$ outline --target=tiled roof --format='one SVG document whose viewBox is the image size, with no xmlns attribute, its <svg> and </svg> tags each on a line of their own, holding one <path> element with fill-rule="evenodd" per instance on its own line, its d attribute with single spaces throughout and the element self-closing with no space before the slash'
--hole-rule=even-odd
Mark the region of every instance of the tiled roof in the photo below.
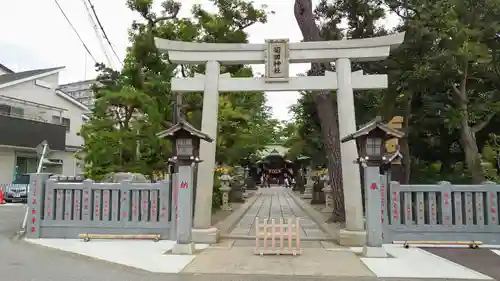
<svg viewBox="0 0 500 281">
<path fill-rule="evenodd" d="M 4 74 L 5 75 L 0 75 L 0 85 L 7 83 L 13 82 L 19 80 L 42 74 L 48 72 L 54 71 L 55 70 L 63 68 L 61 67 L 53 67 L 55 68 L 40 69 L 36 70 L 32 70 L 14 73 Z"/>
<path fill-rule="evenodd" d="M 8 73 L 14 73 L 14 71 L 13 71 L 4 65 L 0 64 L 0 69 Z"/>
</svg>

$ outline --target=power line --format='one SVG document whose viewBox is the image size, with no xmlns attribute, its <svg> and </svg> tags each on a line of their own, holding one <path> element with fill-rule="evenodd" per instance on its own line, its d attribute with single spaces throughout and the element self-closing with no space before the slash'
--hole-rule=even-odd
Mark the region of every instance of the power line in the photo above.
<svg viewBox="0 0 500 281">
<path fill-rule="evenodd" d="M 87 12 L 88 18 L 89 16 L 89 21 L 93 28 L 97 39 L 109 65 L 112 67 L 112 62 L 109 56 L 104 42 L 99 31 L 96 23 L 90 11 L 90 9 L 85 0 L 82 0 L 82 2 Z"/>
<path fill-rule="evenodd" d="M 69 19 L 60 5 L 57 0 L 54 0 L 54 1 L 65 18 L 75 33 L 82 44 L 86 51 L 94 61 L 96 64 L 97 62 L 97 61 L 90 51 L 89 49 L 81 37 L 78 32 Z"/>
<path fill-rule="evenodd" d="M 91 8 L 99 26 L 102 32 L 104 37 L 108 43 L 111 49 L 115 56 L 122 66 L 123 66 L 122 60 L 121 60 L 117 54 L 106 33 L 97 14 L 94 6 L 91 1 L 92 0 L 87 0 Z"/>
</svg>

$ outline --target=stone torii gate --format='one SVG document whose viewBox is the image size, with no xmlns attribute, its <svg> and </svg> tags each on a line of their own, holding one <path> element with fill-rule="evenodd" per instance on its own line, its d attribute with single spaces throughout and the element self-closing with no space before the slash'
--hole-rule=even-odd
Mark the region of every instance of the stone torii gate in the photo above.
<svg viewBox="0 0 500 281">
<path fill-rule="evenodd" d="M 217 121 L 219 92 L 311 91 L 332 90 L 337 89 L 337 96 L 340 138 L 342 139 L 356 130 L 353 90 L 376 89 L 387 88 L 387 75 L 364 75 L 361 71 L 352 72 L 351 61 L 379 61 L 388 57 L 391 49 L 401 44 L 404 39 L 404 32 L 392 35 L 374 38 L 332 41 L 289 43 L 287 39 L 266 40 L 266 44 L 210 43 L 200 43 L 173 41 L 155 38 L 155 44 L 160 51 L 167 53 L 171 62 L 178 64 L 206 64 L 205 75 L 198 74 L 191 78 L 172 78 L 170 89 L 174 92 L 203 92 L 202 131 L 215 140 L 217 136 Z M 363 245 L 365 241 L 363 215 L 361 197 L 361 184 L 358 164 L 353 163 L 358 157 L 355 140 L 341 144 L 342 169 L 346 216 L 346 230 L 341 233 L 341 243 Z M 211 226 L 211 204 L 215 163 L 216 142 L 201 142 L 200 159 L 204 160 L 199 166 L 197 178 L 193 240 L 202 243 L 215 243 L 219 232 Z M 324 76 L 289 77 L 289 63 L 312 63 L 314 62 L 335 62 L 336 72 L 326 72 Z M 220 65 L 251 64 L 264 64 L 266 68 L 266 76 L 261 78 L 231 78 L 229 73 L 220 74 Z"/>
</svg>

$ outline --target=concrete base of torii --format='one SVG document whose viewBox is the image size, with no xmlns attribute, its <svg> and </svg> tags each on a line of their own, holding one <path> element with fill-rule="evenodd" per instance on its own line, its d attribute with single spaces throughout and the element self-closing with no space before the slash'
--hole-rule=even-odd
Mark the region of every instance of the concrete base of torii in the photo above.
<svg viewBox="0 0 500 281">
<path fill-rule="evenodd" d="M 388 256 L 387 252 L 385 250 L 382 246 L 378 247 L 373 247 L 365 246 L 364 245 L 362 254 L 364 257 L 371 258 L 387 258 Z"/>
<path fill-rule="evenodd" d="M 173 254 L 177 254 L 181 255 L 185 254 L 186 255 L 191 255 L 195 253 L 195 244 L 193 243 L 189 243 L 187 244 L 175 244 L 172 249 L 171 252 Z"/>
<path fill-rule="evenodd" d="M 218 243 L 218 242 L 220 238 L 220 232 L 217 228 L 213 227 L 209 227 L 211 228 L 201 229 L 192 228 L 192 240 L 194 243 L 207 244 L 213 244 Z"/>
<path fill-rule="evenodd" d="M 358 247 L 366 245 L 366 231 L 353 231 L 342 229 L 339 232 L 339 237 L 338 241 L 339 245 L 343 246 Z"/>
</svg>

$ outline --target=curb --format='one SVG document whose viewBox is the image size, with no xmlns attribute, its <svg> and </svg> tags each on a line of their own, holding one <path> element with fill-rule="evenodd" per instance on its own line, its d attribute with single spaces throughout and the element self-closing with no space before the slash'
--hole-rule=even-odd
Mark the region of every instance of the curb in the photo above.
<svg viewBox="0 0 500 281">
<path fill-rule="evenodd" d="M 234 212 L 227 217 L 223 220 L 217 223 L 214 227 L 220 230 L 220 238 L 228 238 L 230 231 L 232 231 L 236 225 L 261 195 L 261 194 L 257 192 Z"/>
<path fill-rule="evenodd" d="M 338 243 L 339 235 L 339 229 L 332 225 L 326 223 L 323 214 L 318 211 L 296 195 L 295 192 L 290 192 L 291 197 L 300 208 L 318 225 L 320 229 L 331 237 L 330 241 L 333 240 Z"/>
</svg>

